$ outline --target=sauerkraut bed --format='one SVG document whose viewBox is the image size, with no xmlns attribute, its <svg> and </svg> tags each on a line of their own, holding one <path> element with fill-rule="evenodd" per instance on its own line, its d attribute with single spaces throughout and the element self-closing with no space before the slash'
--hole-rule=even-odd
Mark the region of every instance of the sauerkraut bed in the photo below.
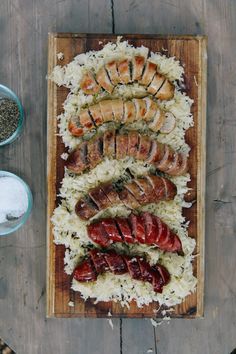
<svg viewBox="0 0 236 354">
<path fill-rule="evenodd" d="M 135 255 L 145 255 L 148 261 L 153 264 L 158 261 L 168 268 L 171 275 L 171 281 L 164 289 L 162 294 L 155 293 L 150 284 L 131 279 L 128 274 L 119 276 L 109 273 L 99 275 L 96 282 L 80 283 L 74 280 L 72 286 L 75 291 L 79 291 L 84 299 L 91 297 L 97 301 L 119 301 L 127 306 L 131 300 L 135 300 L 139 306 L 155 301 L 170 306 L 180 303 L 189 294 L 195 290 L 197 279 L 193 276 L 192 265 L 193 253 L 195 246 L 195 240 L 189 237 L 187 231 L 187 225 L 182 214 L 182 207 L 191 207 L 184 200 L 184 195 L 187 191 L 187 183 L 190 179 L 189 173 L 185 175 L 171 178 L 177 187 L 177 195 L 173 201 L 150 204 L 139 209 L 148 211 L 162 218 L 179 236 L 183 244 L 184 256 L 161 251 L 152 246 L 138 245 L 123 245 L 118 243 L 110 247 L 118 251 Z M 126 168 L 130 170 L 134 176 L 139 176 L 152 171 L 152 167 L 140 162 L 135 162 L 131 157 L 120 161 L 106 159 L 91 171 L 80 175 L 76 175 L 66 170 L 60 190 L 61 204 L 55 209 L 52 219 L 54 227 L 54 240 L 56 244 L 62 244 L 66 246 L 65 261 L 65 271 L 70 275 L 76 265 L 86 254 L 92 242 L 88 237 L 86 229 L 87 222 L 80 219 L 74 212 L 74 207 L 77 200 L 92 187 L 104 182 L 121 178 L 126 178 Z M 65 145 L 72 150 L 81 140 L 73 137 L 68 130 L 68 120 L 77 114 L 81 108 L 105 98 L 111 98 L 122 97 L 126 98 L 137 97 L 142 97 L 146 95 L 144 88 L 136 83 L 117 86 L 112 94 L 100 93 L 95 96 L 85 95 L 79 88 L 79 83 L 84 72 L 88 69 L 96 71 L 105 63 L 114 58 L 130 58 L 135 54 L 148 55 L 148 49 L 144 47 L 135 48 L 118 38 L 117 43 L 108 43 L 100 51 L 81 54 L 75 57 L 73 61 L 64 67 L 56 66 L 53 71 L 51 77 L 59 86 L 63 85 L 69 88 L 70 92 L 64 104 L 64 111 L 58 118 L 59 131 Z M 170 134 L 157 134 L 148 132 L 145 124 L 137 122 L 121 129 L 134 129 L 147 133 L 161 142 L 169 144 L 173 149 L 187 153 L 191 150 L 185 141 L 185 131 L 193 125 L 193 118 L 190 112 L 192 101 L 189 97 L 180 91 L 177 82 L 182 82 L 183 68 L 177 60 L 155 53 L 151 53 L 151 58 L 159 67 L 161 72 L 174 82 L 176 87 L 174 98 L 169 101 L 159 102 L 163 109 L 172 112 L 176 118 L 176 126 Z M 105 216 L 128 216 L 130 212 L 125 206 L 118 205 L 101 212 L 95 216 L 92 220 Z M 102 131 L 114 126 L 114 123 L 106 123 L 97 130 Z M 84 139 L 88 139 L 96 132 L 92 132 L 86 135 Z"/>
</svg>

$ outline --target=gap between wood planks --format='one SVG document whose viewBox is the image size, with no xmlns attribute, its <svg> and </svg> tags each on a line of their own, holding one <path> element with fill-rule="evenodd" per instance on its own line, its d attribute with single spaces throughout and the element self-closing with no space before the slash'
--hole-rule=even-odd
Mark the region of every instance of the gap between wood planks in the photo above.
<svg viewBox="0 0 236 354">
<path fill-rule="evenodd" d="M 115 24 L 114 9 L 114 0 L 111 0 L 111 9 L 112 23 L 112 33 L 115 34 Z"/>
<path fill-rule="evenodd" d="M 114 0 L 111 0 L 111 9 L 112 25 L 112 33 L 115 34 L 115 25 L 114 8 Z M 120 354 L 123 354 L 123 346 L 122 327 L 123 325 L 122 318 L 120 318 Z M 157 349 L 156 336 L 156 332 L 154 327 L 154 342 L 155 354 L 157 354 Z"/>
</svg>

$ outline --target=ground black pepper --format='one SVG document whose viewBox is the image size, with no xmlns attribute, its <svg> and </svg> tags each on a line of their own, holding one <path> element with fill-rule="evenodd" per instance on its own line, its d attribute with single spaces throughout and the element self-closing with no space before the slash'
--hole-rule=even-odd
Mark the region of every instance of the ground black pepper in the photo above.
<svg viewBox="0 0 236 354">
<path fill-rule="evenodd" d="M 14 133 L 17 128 L 19 120 L 19 109 L 15 101 L 12 100 L 7 98 L 0 97 L 0 142 L 1 142 L 7 139 Z"/>
</svg>

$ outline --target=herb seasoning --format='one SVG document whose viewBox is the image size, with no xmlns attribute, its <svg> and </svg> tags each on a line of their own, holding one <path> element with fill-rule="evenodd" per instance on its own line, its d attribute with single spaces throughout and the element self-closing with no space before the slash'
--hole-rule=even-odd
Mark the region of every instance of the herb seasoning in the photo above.
<svg viewBox="0 0 236 354">
<path fill-rule="evenodd" d="M 18 126 L 19 118 L 20 114 L 19 113 L 19 109 L 15 101 L 12 100 L 8 98 L 1 98 L 0 96 L 0 142 L 4 141 L 10 137 L 16 130 Z"/>
</svg>

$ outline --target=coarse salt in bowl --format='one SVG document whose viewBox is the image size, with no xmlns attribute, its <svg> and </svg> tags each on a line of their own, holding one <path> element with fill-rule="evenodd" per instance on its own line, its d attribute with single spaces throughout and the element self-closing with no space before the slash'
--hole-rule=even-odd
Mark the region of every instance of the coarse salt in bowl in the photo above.
<svg viewBox="0 0 236 354">
<path fill-rule="evenodd" d="M 5 171 L 0 171 L 0 236 L 6 235 L 12 233 L 24 225 L 30 214 L 32 209 L 33 199 L 31 191 L 28 185 L 19 177 L 12 173 Z"/>
</svg>

